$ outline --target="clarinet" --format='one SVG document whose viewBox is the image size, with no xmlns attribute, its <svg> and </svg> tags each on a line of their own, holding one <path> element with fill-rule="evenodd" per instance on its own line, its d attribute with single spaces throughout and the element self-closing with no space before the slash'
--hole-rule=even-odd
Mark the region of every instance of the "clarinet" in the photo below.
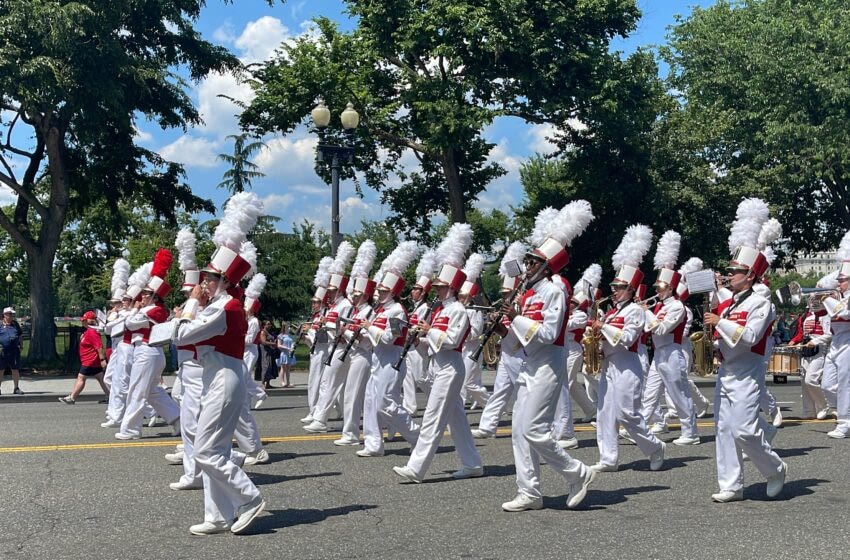
<svg viewBox="0 0 850 560">
<path fill-rule="evenodd" d="M 404 362 L 409 351 L 418 337 L 418 333 L 416 328 L 411 328 L 409 334 L 397 363 L 393 366 L 395 370 L 400 370 L 401 366 Z M 431 303 L 425 316 L 419 321 L 424 322 L 430 320 L 435 310 L 441 303 L 436 296 Z"/>
<path fill-rule="evenodd" d="M 300 333 L 298 337 L 293 344 L 292 349 L 288 352 L 288 356 L 290 359 L 294 356 L 297 345 L 302 341 L 306 333 L 306 329 L 303 329 L 304 324 L 298 326 Z M 312 352 L 312 346 L 311 348 L 311 354 Z"/>
<path fill-rule="evenodd" d="M 346 328 L 345 324 L 338 317 L 337 322 L 337 328 L 339 332 L 335 339 L 331 349 L 328 355 L 323 365 L 330 366 L 332 362 L 332 358 L 342 338 Z M 352 305 L 349 309 L 349 311 L 345 318 L 349 318 L 353 312 L 354 306 Z"/>
<path fill-rule="evenodd" d="M 496 329 L 501 323 L 506 313 L 500 313 L 496 319 L 489 324 L 487 329 L 482 336 L 480 346 L 472 353 L 471 358 L 472 360 L 477 362 L 481 355 L 485 346 L 489 340 L 495 333 Z M 509 296 L 503 299 L 504 302 L 513 302 L 517 295 L 524 292 L 528 279 L 524 277 L 521 283 L 517 286 Z"/>
<path fill-rule="evenodd" d="M 338 360 L 344 361 L 352 348 L 357 341 L 361 332 L 363 328 L 362 325 L 358 325 L 352 336 L 351 340 L 349 340 L 345 348 L 343 353 Z M 369 320 L 372 316 L 374 309 L 370 305 L 370 309 L 366 316 L 366 320 Z"/>
</svg>

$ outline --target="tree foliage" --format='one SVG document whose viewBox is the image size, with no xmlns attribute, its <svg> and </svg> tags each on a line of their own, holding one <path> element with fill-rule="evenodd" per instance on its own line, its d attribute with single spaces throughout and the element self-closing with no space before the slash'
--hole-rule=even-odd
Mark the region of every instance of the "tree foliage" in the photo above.
<svg viewBox="0 0 850 560">
<path fill-rule="evenodd" d="M 261 141 L 246 142 L 248 135 L 244 133 L 237 135 L 230 135 L 226 138 L 234 141 L 233 154 L 218 154 L 217 159 L 230 165 L 230 169 L 226 170 L 218 187 L 226 189 L 232 194 L 238 193 L 250 188 L 252 179 L 264 177 L 264 173 L 258 171 L 258 166 L 248 158 L 267 146 Z"/>
</svg>

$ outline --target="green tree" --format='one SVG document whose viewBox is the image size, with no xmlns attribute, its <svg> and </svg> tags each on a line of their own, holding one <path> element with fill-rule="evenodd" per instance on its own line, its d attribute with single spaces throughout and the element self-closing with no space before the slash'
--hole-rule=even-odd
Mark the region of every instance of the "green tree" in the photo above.
<svg viewBox="0 0 850 560">
<path fill-rule="evenodd" d="M 729 223 L 742 196 L 763 196 L 780 215 L 788 245 L 793 251 L 831 249 L 850 226 L 850 141 L 847 128 L 850 112 L 850 11 L 842 0 L 751 0 L 730 2 L 723 0 L 706 9 L 695 8 L 692 15 L 672 28 L 662 55 L 671 68 L 669 86 L 678 98 L 659 124 L 668 165 L 658 170 L 671 204 L 699 216 L 700 223 Z"/>
<path fill-rule="evenodd" d="M 231 167 L 223 175 L 223 180 L 217 187 L 227 189 L 232 195 L 250 188 L 252 179 L 263 177 L 264 173 L 258 171 L 258 166 L 250 161 L 250 157 L 262 149 L 266 148 L 265 142 L 257 141 L 246 143 L 248 135 L 244 133 L 237 135 L 229 135 L 226 139 L 232 139 L 234 143 L 233 154 L 219 154 L 216 159 L 226 162 Z"/>
<path fill-rule="evenodd" d="M 490 2 L 447 0 L 376 2 L 364 0 L 345 0 L 348 12 L 357 22 L 353 31 L 344 33 L 329 19 L 316 19 L 318 33 L 282 46 L 277 57 L 254 71 L 255 99 L 246 107 L 241 119 L 243 127 L 259 135 L 271 132 L 288 134 L 303 121 L 321 95 L 332 108 L 342 108 L 350 100 L 363 117 L 353 139 L 357 149 L 353 169 L 363 171 L 367 185 L 379 191 L 396 215 L 390 218 L 394 226 L 427 238 L 433 216 L 443 212 L 452 221 L 465 221 L 469 209 L 491 180 L 505 173 L 502 167 L 487 160 L 494 145 L 484 140 L 481 131 L 498 117 L 511 116 L 533 123 L 552 123 L 569 136 L 567 121 L 584 116 L 610 80 L 620 80 L 624 63 L 607 49 L 612 37 L 630 32 L 640 15 L 633 0 L 611 0 L 574 3 L 509 0 Z M 403 170 L 398 160 L 409 150 L 417 158 L 418 168 Z M 329 170 L 324 166 L 318 170 L 327 181 Z"/>
<path fill-rule="evenodd" d="M 186 90 L 187 82 L 173 71 L 179 64 L 191 80 L 199 80 L 210 72 L 239 69 L 240 61 L 224 49 L 202 39 L 193 26 L 205 1 L 147 0 L 119 0 L 107 3 L 94 0 L 4 0 L 0 5 L 0 108 L 4 111 L 0 149 L 0 182 L 18 195 L 13 213 L 0 213 L 0 224 L 23 248 L 27 258 L 33 321 L 33 337 L 30 349 L 30 360 L 49 360 L 54 354 L 51 324 L 53 306 L 52 265 L 69 215 L 103 198 L 114 208 L 119 200 L 138 197 L 148 201 L 156 215 L 172 222 L 177 208 L 212 211 L 212 204 L 194 196 L 182 181 L 182 168 L 135 144 L 135 123 L 141 116 L 164 128 L 180 127 L 199 122 L 199 116 Z"/>
</svg>

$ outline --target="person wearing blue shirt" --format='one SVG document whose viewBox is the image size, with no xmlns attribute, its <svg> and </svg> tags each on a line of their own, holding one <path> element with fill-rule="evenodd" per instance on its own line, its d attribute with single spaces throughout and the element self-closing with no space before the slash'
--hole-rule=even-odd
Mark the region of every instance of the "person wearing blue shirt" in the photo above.
<svg viewBox="0 0 850 560">
<path fill-rule="evenodd" d="M 294 342 L 289 332 L 289 324 L 285 322 L 282 324 L 280 333 L 277 337 L 277 347 L 280 352 L 278 360 L 280 387 L 292 387 L 290 379 L 290 374 L 291 366 L 295 364 L 296 360 L 292 352 L 294 348 Z"/>
<path fill-rule="evenodd" d="M 13 394 L 22 395 L 23 391 L 19 387 L 20 374 L 19 373 L 19 366 L 22 342 L 22 332 L 20 327 L 14 318 L 15 312 L 12 307 L 6 307 L 3 312 L 3 319 L 0 323 L 0 376 L 4 375 L 7 369 L 11 370 L 14 386 Z"/>
</svg>

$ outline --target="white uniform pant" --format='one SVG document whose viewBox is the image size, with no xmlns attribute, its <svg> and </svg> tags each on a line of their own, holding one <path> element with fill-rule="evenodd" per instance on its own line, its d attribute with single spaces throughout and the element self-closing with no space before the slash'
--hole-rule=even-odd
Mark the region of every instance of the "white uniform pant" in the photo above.
<svg viewBox="0 0 850 560">
<path fill-rule="evenodd" d="M 253 454 L 262 449 L 262 443 L 257 424 L 251 408 L 252 402 L 252 397 L 249 391 L 248 385 L 247 372 L 243 369 L 241 377 L 242 381 L 245 386 L 245 398 L 239 416 L 234 433 L 234 437 L 240 450 L 244 453 L 249 454 Z"/>
<path fill-rule="evenodd" d="M 416 445 L 419 429 L 401 403 L 401 385 L 407 366 L 403 363 L 399 371 L 393 367 L 398 361 L 402 349 L 398 346 L 381 345 L 374 350 L 372 357 L 371 374 L 368 380 L 364 400 L 363 425 L 365 450 L 376 453 L 382 452 L 384 448 L 383 436 L 381 427 L 386 425 L 391 433 L 398 433 L 412 445 Z"/>
<path fill-rule="evenodd" d="M 705 414 L 711 407 L 711 403 L 702 393 L 692 379 L 688 379 L 688 383 L 692 400 L 694 404 L 694 408 L 697 414 Z M 665 398 L 669 412 L 672 412 L 676 417 L 680 416 L 668 392 L 665 390 Z"/>
<path fill-rule="evenodd" d="M 267 395 L 264 389 L 258 384 L 254 378 L 254 373 L 257 362 L 259 358 L 259 349 L 257 344 L 246 344 L 243 356 L 243 360 L 246 370 L 245 380 L 247 389 L 249 394 L 249 401 L 257 401 L 265 399 Z"/>
<path fill-rule="evenodd" d="M 203 389 L 203 367 L 192 359 L 181 364 L 179 375 L 181 382 L 182 392 L 180 402 L 180 416 L 181 438 L 184 447 L 183 452 L 183 466 L 184 474 L 179 481 L 185 484 L 193 484 L 199 482 L 201 477 L 200 470 L 196 468 L 194 447 L 200 410 L 200 405 Z"/>
<path fill-rule="evenodd" d="M 516 384 L 523 358 L 502 352 L 497 368 L 493 391 L 483 411 L 479 421 L 478 429 L 490 433 L 495 433 L 500 419 L 516 392 Z"/>
<path fill-rule="evenodd" d="M 329 343 L 317 343 L 315 347 L 314 352 L 310 357 L 307 389 L 308 407 L 311 416 L 314 411 L 318 401 L 325 361 L 329 350 Z"/>
<path fill-rule="evenodd" d="M 141 344 L 135 348 L 133 361 L 128 388 L 127 403 L 120 430 L 122 434 L 140 436 L 145 412 L 146 404 L 150 404 L 159 416 L 163 418 L 167 423 L 173 423 L 179 416 L 179 407 L 159 383 L 165 364 L 163 349 Z"/>
<path fill-rule="evenodd" d="M 600 377 L 597 410 L 597 441 L 600 454 L 600 464 L 613 466 L 618 464 L 618 423 L 625 429 L 644 455 L 649 456 L 660 449 L 661 441 L 647 430 L 646 422 L 640 411 L 641 381 L 640 359 L 636 353 L 628 352 L 620 352 L 604 359 L 602 369 L 605 374 Z"/>
<path fill-rule="evenodd" d="M 372 351 L 357 347 L 353 347 L 348 356 L 349 365 L 348 376 L 345 387 L 344 404 L 344 419 L 341 438 L 359 442 L 361 419 L 363 411 L 366 388 L 371 372 Z"/>
<path fill-rule="evenodd" d="M 443 350 L 430 358 L 430 376 L 433 380 L 415 447 L 412 451 L 407 465 L 419 478 L 423 478 L 427 473 L 439 446 L 440 440 L 448 424 L 461 467 L 482 467 L 481 458 L 476 448 L 464 410 L 464 404 L 460 395 L 465 379 L 465 370 L 462 357 L 459 353 L 452 350 Z"/>
<path fill-rule="evenodd" d="M 663 422 L 663 418 L 660 411 L 660 400 L 655 395 L 664 390 L 664 384 L 660 373 L 652 363 L 649 367 L 642 384 L 641 413 L 649 427 L 654 424 Z"/>
<path fill-rule="evenodd" d="M 418 407 L 416 397 L 416 381 L 413 372 L 408 369 L 403 381 L 403 405 L 410 415 L 415 413 Z"/>
<path fill-rule="evenodd" d="M 827 405 L 823 390 L 821 388 L 821 384 L 825 361 L 824 348 L 821 347 L 815 356 L 808 358 L 801 358 L 801 363 L 803 371 L 803 375 L 801 384 L 802 400 L 802 414 L 803 418 L 808 418 L 815 417 L 818 412 L 824 409 Z"/>
<path fill-rule="evenodd" d="M 105 371 L 103 380 L 111 392 L 112 383 L 112 379 L 115 373 L 118 368 L 118 364 L 112 364 L 119 347 L 123 340 L 123 332 L 122 335 L 115 338 L 110 338 L 111 355 Z"/>
<path fill-rule="evenodd" d="M 586 466 L 581 462 L 573 458 L 552 439 L 550 434 L 559 395 L 567 373 L 562 365 L 555 370 L 551 363 L 541 360 L 540 363 L 524 361 L 521 367 L 518 383 L 517 396 L 512 415 L 512 445 L 516 471 L 516 480 L 518 492 L 535 499 L 542 496 L 540 488 L 540 465 L 541 457 L 556 472 L 562 475 L 569 485 L 586 475 Z M 552 352 L 561 365 L 567 359 L 563 352 Z"/>
<path fill-rule="evenodd" d="M 236 516 L 237 509 L 259 497 L 259 491 L 243 470 L 231 461 L 231 442 L 243 406 L 247 399 L 245 384 L 242 378 L 244 364 L 241 360 L 223 355 L 217 352 L 210 352 L 204 356 L 203 387 L 194 448 L 196 464 L 203 474 L 205 521 L 231 524 Z"/>
<path fill-rule="evenodd" d="M 767 388 L 763 378 L 760 388 L 760 404 L 761 410 L 771 418 L 773 418 L 779 411 L 778 405 L 774 396 Z M 772 337 L 769 336 L 766 343 L 765 356 L 764 360 L 765 366 L 763 371 L 767 371 L 771 355 L 775 344 Z"/>
<path fill-rule="evenodd" d="M 113 353 L 108 366 L 114 366 L 114 371 L 106 415 L 108 421 L 115 423 L 119 423 L 123 418 L 127 400 L 127 391 L 133 360 L 133 353 L 134 349 L 131 344 L 122 342 Z"/>
<path fill-rule="evenodd" d="M 475 352 L 479 345 L 475 344 L 468 348 L 464 348 L 462 353 L 465 372 L 465 378 L 463 387 L 461 391 L 461 397 L 465 403 L 468 400 L 482 408 L 486 405 L 489 398 L 489 394 L 482 383 L 482 375 L 481 364 L 483 359 L 480 355 L 478 360 L 473 360 L 471 354 Z"/>
<path fill-rule="evenodd" d="M 655 411 L 660 411 L 660 398 L 665 387 L 679 415 L 682 435 L 686 437 L 698 437 L 699 433 L 696 423 L 696 414 L 686 371 L 686 363 L 682 347 L 676 344 L 668 344 L 656 349 L 650 372 L 655 370 L 663 386 L 656 386 L 648 380 L 643 395 L 643 403 L 642 414 L 646 419 Z"/>
<path fill-rule="evenodd" d="M 583 347 L 577 343 L 575 349 L 568 341 L 567 346 L 569 352 L 567 363 L 567 375 L 568 373 L 567 385 L 571 396 L 573 400 L 582 410 L 584 417 L 589 419 L 595 416 L 596 412 L 596 405 L 595 401 L 590 399 L 585 387 L 579 380 L 579 375 L 581 374 L 583 366 Z M 574 351 L 579 353 L 575 356 L 573 355 Z"/>
<path fill-rule="evenodd" d="M 836 408 L 838 419 L 836 429 L 842 432 L 847 436 L 850 436 L 850 344 L 833 339 L 833 344 L 827 356 L 826 361 L 837 373 Z"/>
<path fill-rule="evenodd" d="M 432 380 L 430 379 L 429 368 L 430 359 L 425 351 L 425 354 L 414 348 L 409 351 L 406 358 L 408 370 L 412 373 L 418 388 L 427 396 L 430 391 Z"/>
<path fill-rule="evenodd" d="M 730 373 L 721 366 L 718 376 L 715 393 L 716 449 L 717 475 L 720 490 L 737 492 L 743 488 L 743 464 L 742 451 L 747 454 L 753 464 L 763 476 L 768 477 L 780 472 L 782 461 L 771 448 L 765 436 L 766 423 L 760 416 L 759 412 L 764 378 L 763 374 L 744 374 L 737 376 Z"/>
<path fill-rule="evenodd" d="M 326 424 L 333 409 L 336 405 L 343 391 L 349 366 L 348 357 L 344 362 L 339 359 L 343 354 L 344 350 L 344 346 L 340 343 L 333 355 L 329 365 L 325 365 L 322 376 L 317 403 L 313 415 L 313 419 Z"/>
<path fill-rule="evenodd" d="M 552 435 L 553 439 L 557 440 L 566 439 L 574 437 L 574 424 L 571 394 L 569 383 L 569 378 L 577 378 L 579 371 L 583 364 L 583 355 L 582 346 L 573 342 L 567 344 L 566 348 L 567 360 L 566 366 L 567 376 L 567 381 L 562 384 L 557 404 L 555 416 L 555 420 L 553 424 Z M 592 416 L 592 412 L 586 416 Z"/>
</svg>

